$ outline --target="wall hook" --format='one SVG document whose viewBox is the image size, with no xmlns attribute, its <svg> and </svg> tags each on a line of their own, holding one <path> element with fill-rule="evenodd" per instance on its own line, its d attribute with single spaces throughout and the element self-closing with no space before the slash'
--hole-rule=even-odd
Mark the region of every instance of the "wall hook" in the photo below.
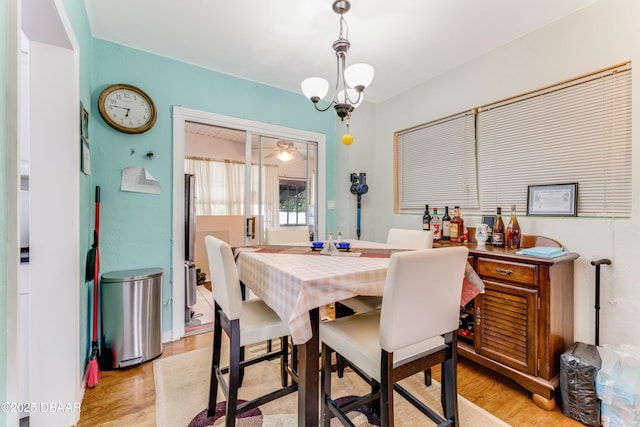
<svg viewBox="0 0 640 427">
<path fill-rule="evenodd" d="M 149 151 L 146 155 L 147 158 L 151 160 L 152 158 L 153 160 L 154 155 L 155 154 L 151 151 Z"/>
</svg>

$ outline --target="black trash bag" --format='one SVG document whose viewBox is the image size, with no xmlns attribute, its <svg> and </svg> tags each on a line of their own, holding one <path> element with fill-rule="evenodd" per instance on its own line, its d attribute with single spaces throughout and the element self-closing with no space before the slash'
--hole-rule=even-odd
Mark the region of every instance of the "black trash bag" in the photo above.
<svg viewBox="0 0 640 427">
<path fill-rule="evenodd" d="M 602 361 L 596 346 L 589 344 L 577 342 L 562 354 L 560 360 L 560 382 L 563 412 L 565 416 L 575 419 L 588 426 L 601 426 L 601 406 L 595 390 L 595 378 L 602 365 Z"/>
</svg>

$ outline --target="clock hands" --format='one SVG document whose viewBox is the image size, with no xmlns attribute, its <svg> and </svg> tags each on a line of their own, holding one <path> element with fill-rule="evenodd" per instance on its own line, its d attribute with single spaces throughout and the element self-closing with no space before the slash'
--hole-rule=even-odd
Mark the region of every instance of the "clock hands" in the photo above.
<svg viewBox="0 0 640 427">
<path fill-rule="evenodd" d="M 126 117 L 128 117 L 130 110 L 130 108 L 118 106 L 116 105 L 111 105 L 112 108 L 118 108 L 126 110 L 125 118 Z"/>
</svg>

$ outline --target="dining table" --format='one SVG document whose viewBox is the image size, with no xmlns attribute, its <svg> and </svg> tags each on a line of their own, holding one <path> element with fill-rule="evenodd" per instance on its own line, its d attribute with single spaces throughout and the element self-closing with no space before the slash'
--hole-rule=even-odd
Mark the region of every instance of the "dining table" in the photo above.
<svg viewBox="0 0 640 427">
<path fill-rule="evenodd" d="M 283 245 L 267 245 L 245 246 L 233 248 L 240 281 L 271 308 L 288 324 L 293 343 L 298 346 L 298 426 L 317 426 L 319 418 L 319 338 L 320 308 L 338 301 L 359 295 L 382 296 L 390 257 L 394 253 L 414 249 L 393 247 L 383 243 L 349 239 L 343 242 L 349 244 L 348 248 L 330 253 L 327 249 L 313 248 L 310 242 L 291 243 Z M 473 294 L 481 293 L 482 281 L 470 275 Z"/>
</svg>

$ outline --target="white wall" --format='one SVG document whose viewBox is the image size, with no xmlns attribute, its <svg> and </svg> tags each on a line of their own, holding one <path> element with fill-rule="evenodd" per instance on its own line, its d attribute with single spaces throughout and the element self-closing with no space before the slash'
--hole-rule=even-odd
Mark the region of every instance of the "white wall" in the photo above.
<svg viewBox="0 0 640 427">
<path fill-rule="evenodd" d="M 589 7 L 448 72 L 416 88 L 380 104 L 361 121 L 355 116 L 351 125 L 356 141 L 344 156 L 338 148 L 338 164 L 347 163 L 338 169 L 350 172 L 376 170 L 369 177 L 370 193 L 363 197 L 363 227 L 367 232 L 362 238 L 383 241 L 389 227 L 420 227 L 419 215 L 393 215 L 393 132 L 428 121 L 542 87 L 630 60 L 635 64 L 640 64 L 640 3 L 636 0 L 602 0 Z M 629 343 L 640 345 L 640 338 L 634 326 L 640 304 L 640 265 L 635 256 L 640 235 L 640 167 L 640 74 L 640 70 L 633 70 L 633 123 L 633 162 L 635 166 L 633 177 L 633 218 L 629 220 L 547 218 L 543 219 L 519 218 L 523 233 L 545 235 L 560 241 L 570 250 L 581 254 L 575 266 L 575 340 L 594 343 L 595 330 L 594 289 L 595 272 L 589 261 L 601 258 L 610 258 L 613 265 L 601 267 L 602 281 L 600 343 Z M 339 200 L 356 197 L 348 194 L 348 185 L 337 184 L 336 190 Z M 373 133 L 366 123 L 375 123 L 375 149 L 367 150 L 374 141 L 362 141 Z M 443 157 L 433 161 L 450 161 L 443 146 Z M 369 233 L 370 221 L 375 223 L 373 238 Z M 478 219 L 466 217 L 467 223 L 474 223 Z M 355 134 L 356 125 L 361 133 Z"/>
<path fill-rule="evenodd" d="M 31 130 L 30 183 L 31 206 L 30 261 L 30 310 L 31 314 L 30 373 L 30 402 L 80 402 L 82 374 L 79 370 L 79 290 L 77 285 L 80 281 L 79 248 L 79 158 L 78 68 L 74 51 L 38 42 L 31 42 L 31 83 L 30 116 Z M 36 411 L 30 415 L 30 426 L 59 426 L 75 424 L 79 418 L 79 411 L 53 412 Z"/>
<path fill-rule="evenodd" d="M 346 123 L 340 122 L 336 128 L 336 164 L 334 180 L 334 187 L 336 191 L 336 234 L 339 230 L 345 238 L 356 238 L 357 197 L 350 193 L 350 173 L 367 173 L 367 182 L 370 191 L 361 197 L 361 239 L 372 241 L 376 240 L 378 224 L 376 218 L 379 213 L 377 208 L 380 190 L 375 182 L 379 179 L 392 179 L 392 175 L 381 174 L 376 166 L 376 127 L 371 124 L 376 122 L 376 105 L 364 101 L 353 113 L 349 126 L 349 131 L 354 137 L 354 142 L 349 146 L 345 146 L 340 142 L 343 135 L 347 132 Z M 386 229 L 382 239 L 386 239 Z M 386 215 L 386 211 L 381 214 Z"/>
</svg>

